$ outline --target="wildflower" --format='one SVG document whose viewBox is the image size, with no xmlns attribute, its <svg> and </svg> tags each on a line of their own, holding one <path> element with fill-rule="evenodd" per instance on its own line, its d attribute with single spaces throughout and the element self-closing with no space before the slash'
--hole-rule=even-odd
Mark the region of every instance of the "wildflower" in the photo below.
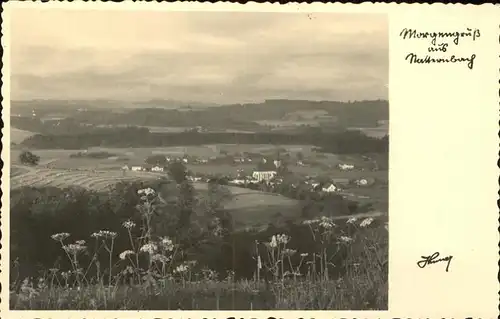
<svg viewBox="0 0 500 319">
<path fill-rule="evenodd" d="M 283 255 L 286 256 L 291 256 L 295 254 L 296 252 L 296 250 L 290 249 L 284 249 L 283 251 Z"/>
<path fill-rule="evenodd" d="M 134 253 L 134 252 L 130 250 L 126 250 L 121 253 L 120 252 L 119 258 L 123 260 L 125 260 L 129 255 L 133 255 Z"/>
<path fill-rule="evenodd" d="M 353 241 L 353 239 L 349 237 L 345 236 L 340 236 L 339 240 L 340 238 L 340 242 L 341 241 L 345 243 L 349 243 Z"/>
<path fill-rule="evenodd" d="M 122 225 L 124 228 L 129 229 L 130 229 L 136 226 L 136 225 L 133 221 L 129 220 L 127 221 L 125 221 Z"/>
<path fill-rule="evenodd" d="M 137 191 L 138 195 L 142 195 L 143 194 L 147 196 L 152 195 L 156 194 L 155 193 L 155 191 L 151 188 L 144 188 L 146 189 L 141 189 Z"/>
<path fill-rule="evenodd" d="M 143 245 L 140 249 L 141 252 L 145 252 L 150 254 L 154 254 L 157 250 L 157 246 L 156 245 L 152 243 L 148 243 L 148 244 Z"/>
<path fill-rule="evenodd" d="M 202 271 L 202 273 L 204 277 L 205 280 L 216 280 L 218 276 L 217 272 L 211 269 L 205 268 Z"/>
<path fill-rule="evenodd" d="M 69 277 L 71 273 L 67 271 L 68 272 L 62 272 L 61 274 L 63 278 L 67 280 Z"/>
<path fill-rule="evenodd" d="M 326 229 L 330 229 L 336 226 L 333 222 L 334 221 L 330 218 L 323 216 L 322 215 L 319 225 Z"/>
<path fill-rule="evenodd" d="M 346 223 L 349 224 L 354 224 L 358 219 L 354 217 L 352 217 L 348 219 Z"/>
<path fill-rule="evenodd" d="M 68 238 L 71 235 L 68 233 L 59 233 L 52 235 L 51 238 L 56 241 L 62 241 Z"/>
<path fill-rule="evenodd" d="M 302 253 L 299 255 L 303 258 L 307 257 L 309 254 L 307 253 Z"/>
<path fill-rule="evenodd" d="M 167 237 L 161 237 L 160 240 L 161 246 L 167 251 L 173 251 L 174 247 L 173 243 L 171 239 Z"/>
<path fill-rule="evenodd" d="M 360 224 L 360 227 L 364 228 L 370 225 L 374 220 L 375 219 L 371 218 L 372 217 L 364 219 Z"/>
<path fill-rule="evenodd" d="M 276 236 L 276 241 L 277 239 L 278 244 L 286 244 L 290 241 L 291 237 L 286 235 L 287 234 L 280 234 Z"/>
<path fill-rule="evenodd" d="M 75 242 L 77 243 L 76 244 L 83 246 L 87 243 L 86 242 L 85 240 L 79 240 Z"/>
<path fill-rule="evenodd" d="M 55 274 L 60 270 L 56 268 L 50 268 L 49 271 L 50 273 Z"/>
<path fill-rule="evenodd" d="M 278 244 L 277 241 L 277 239 L 275 235 L 273 235 L 270 242 L 265 244 L 271 248 L 276 248 Z"/>
<path fill-rule="evenodd" d="M 105 238 L 109 238 L 113 239 L 117 237 L 118 234 L 116 232 L 112 232 L 107 230 L 100 230 L 99 232 L 95 233 L 92 234 L 91 237 L 98 238 L 100 237 Z"/>
<path fill-rule="evenodd" d="M 70 244 L 62 247 L 67 253 L 72 255 L 76 255 L 82 252 L 86 249 L 86 246 L 77 244 Z"/>
<path fill-rule="evenodd" d="M 176 273 L 182 273 L 188 271 L 188 266 L 186 265 L 179 265 L 179 267 L 178 265 L 174 271 Z"/>
<path fill-rule="evenodd" d="M 166 256 L 159 254 L 154 254 L 151 258 L 151 259 L 153 262 L 156 261 L 160 262 L 164 264 L 171 260 L 170 259 L 170 258 Z"/>
<path fill-rule="evenodd" d="M 37 285 L 39 290 L 44 290 L 44 289 L 48 288 L 48 287 L 47 283 L 46 283 L 44 278 L 39 278 L 38 281 L 38 285 Z"/>
</svg>

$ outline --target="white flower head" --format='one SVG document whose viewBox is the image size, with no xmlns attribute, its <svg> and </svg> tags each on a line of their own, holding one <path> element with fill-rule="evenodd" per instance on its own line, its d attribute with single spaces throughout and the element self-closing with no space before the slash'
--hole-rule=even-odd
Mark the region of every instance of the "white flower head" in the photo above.
<svg viewBox="0 0 500 319">
<path fill-rule="evenodd" d="M 114 232 L 106 230 L 99 230 L 101 231 L 92 234 L 91 237 L 98 238 L 106 238 L 113 239 L 117 237 L 119 235 L 115 232 Z"/>
<path fill-rule="evenodd" d="M 170 258 L 161 254 L 154 254 L 153 256 L 152 254 L 151 260 L 154 262 L 159 262 L 165 264 L 170 261 Z"/>
<path fill-rule="evenodd" d="M 143 245 L 140 249 L 141 252 L 145 252 L 151 254 L 151 255 L 155 253 L 157 251 L 157 247 L 156 245 L 152 243 L 148 243 L 148 244 Z"/>
<path fill-rule="evenodd" d="M 271 238 L 270 242 L 268 243 L 267 243 L 269 247 L 273 248 L 277 247 L 278 243 L 277 244 L 277 239 L 275 235 L 274 234 Z"/>
<path fill-rule="evenodd" d="M 174 247 L 173 241 L 170 238 L 166 237 L 161 237 L 160 239 L 160 243 L 163 249 L 165 249 L 167 251 L 173 251 Z"/>
<path fill-rule="evenodd" d="M 348 224 L 354 224 L 358 219 L 354 217 L 349 218 L 346 222 Z"/>
<path fill-rule="evenodd" d="M 151 188 L 144 188 L 146 189 L 141 189 L 137 191 L 138 195 L 144 195 L 146 196 L 155 195 L 155 191 Z"/>
<path fill-rule="evenodd" d="M 79 245 L 83 246 L 87 243 L 86 242 L 85 240 L 79 240 L 75 242 L 78 246 Z"/>
<path fill-rule="evenodd" d="M 354 240 L 350 237 L 346 236 L 340 236 L 339 238 L 341 242 L 348 243 L 352 242 Z"/>
<path fill-rule="evenodd" d="M 77 244 L 68 244 L 70 245 L 65 245 L 62 247 L 67 253 L 72 255 L 76 255 L 82 252 L 86 249 L 86 246 L 81 245 Z"/>
<path fill-rule="evenodd" d="M 186 265 L 185 264 L 177 266 L 175 270 L 173 271 L 176 273 L 183 273 L 187 271 L 188 271 L 189 267 Z"/>
<path fill-rule="evenodd" d="M 51 235 L 51 238 L 56 241 L 62 241 L 68 238 L 71 235 L 68 233 L 59 233 Z"/>
<path fill-rule="evenodd" d="M 324 228 L 326 229 L 330 229 L 336 226 L 334 222 L 333 224 L 333 219 L 329 217 L 323 216 L 322 216 L 319 222 L 319 225 Z"/>
<path fill-rule="evenodd" d="M 119 257 L 121 260 L 125 260 L 128 256 L 132 255 L 135 253 L 131 250 L 126 250 L 121 253 L 120 253 Z"/>
<path fill-rule="evenodd" d="M 285 234 L 278 234 L 276 237 L 278 244 L 286 244 L 290 241 L 291 237 Z"/>
<path fill-rule="evenodd" d="M 371 218 L 372 217 L 364 219 L 360 224 L 360 227 L 364 228 L 370 225 L 374 220 L 375 219 Z"/>
<path fill-rule="evenodd" d="M 125 221 L 122 225 L 124 228 L 128 229 L 130 229 L 136 226 L 136 225 L 133 221 L 129 220 Z"/>
<path fill-rule="evenodd" d="M 302 253 L 299 255 L 303 258 L 307 257 L 309 254 L 307 253 Z"/>
</svg>

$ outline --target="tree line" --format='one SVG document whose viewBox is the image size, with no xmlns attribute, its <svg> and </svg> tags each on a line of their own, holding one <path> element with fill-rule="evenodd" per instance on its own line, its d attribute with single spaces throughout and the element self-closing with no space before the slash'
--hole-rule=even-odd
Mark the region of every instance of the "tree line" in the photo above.
<svg viewBox="0 0 500 319">
<path fill-rule="evenodd" d="M 37 149 L 79 149 L 99 146 L 104 147 L 160 147 L 194 145 L 213 144 L 266 144 L 289 145 L 315 145 L 325 152 L 345 154 L 388 153 L 388 136 L 382 139 L 370 137 L 358 131 L 345 131 L 332 133 L 320 132 L 305 132 L 300 134 L 284 133 L 202 133 L 194 132 L 172 133 L 152 133 L 146 129 L 134 127 L 117 128 L 79 134 L 65 135 L 39 134 L 31 136 L 22 142 L 22 146 Z"/>
</svg>

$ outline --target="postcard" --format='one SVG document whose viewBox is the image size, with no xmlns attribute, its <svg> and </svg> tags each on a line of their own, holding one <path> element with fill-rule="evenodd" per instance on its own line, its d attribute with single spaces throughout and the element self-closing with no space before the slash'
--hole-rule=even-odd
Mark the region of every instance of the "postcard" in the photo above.
<svg viewBox="0 0 500 319">
<path fill-rule="evenodd" d="M 500 61 L 500 6 L 491 5 L 366 4 L 148 3 L 8 2 L 2 14 L 2 128 L 1 303 L 2 318 L 187 318 L 191 319 L 408 318 L 497 318 L 499 302 L 498 232 Z"/>
</svg>

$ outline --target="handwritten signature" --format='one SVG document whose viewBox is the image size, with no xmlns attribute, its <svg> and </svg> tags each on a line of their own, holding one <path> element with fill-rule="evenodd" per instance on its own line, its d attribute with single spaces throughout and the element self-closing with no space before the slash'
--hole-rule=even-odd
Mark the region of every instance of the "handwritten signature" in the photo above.
<svg viewBox="0 0 500 319">
<path fill-rule="evenodd" d="M 439 252 L 436 252 L 429 256 L 421 256 L 421 260 L 417 262 L 418 267 L 423 268 L 424 268 L 428 265 L 447 261 L 446 272 L 448 272 L 451 261 L 453 257 L 454 256 L 449 256 L 442 258 L 437 259 L 440 255 Z"/>
</svg>

